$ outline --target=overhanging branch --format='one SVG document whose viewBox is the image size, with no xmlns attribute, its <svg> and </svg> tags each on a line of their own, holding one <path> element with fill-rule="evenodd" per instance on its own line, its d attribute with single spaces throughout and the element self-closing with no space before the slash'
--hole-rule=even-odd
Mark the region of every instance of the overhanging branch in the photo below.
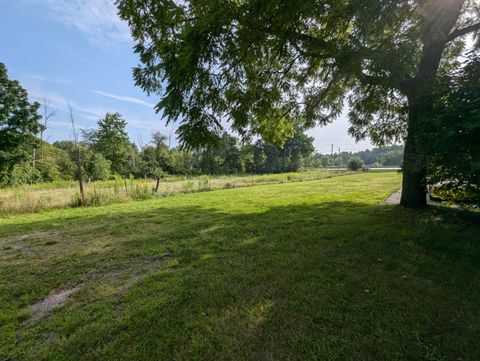
<svg viewBox="0 0 480 361">
<path fill-rule="evenodd" d="M 451 41 L 457 38 L 470 33 L 480 30 L 480 22 L 479 22 L 463 28 L 454 30 L 454 31 L 450 33 L 447 39 L 449 40 L 447 41 Z"/>
</svg>

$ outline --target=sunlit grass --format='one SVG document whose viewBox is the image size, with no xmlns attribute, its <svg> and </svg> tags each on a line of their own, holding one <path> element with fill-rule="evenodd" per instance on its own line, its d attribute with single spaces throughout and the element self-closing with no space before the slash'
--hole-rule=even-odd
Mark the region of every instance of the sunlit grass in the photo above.
<svg viewBox="0 0 480 361">
<path fill-rule="evenodd" d="M 25 360 L 462 360 L 480 360 L 478 344 L 480 329 L 480 226 L 478 215 L 447 209 L 407 210 L 397 206 L 383 206 L 383 200 L 400 187 L 401 176 L 396 173 L 361 173 L 322 180 L 184 194 L 173 197 L 84 208 L 56 209 L 35 214 L 7 215 L 0 220 L 0 359 Z M 63 305 L 47 312 L 36 321 L 29 307 L 56 293 L 78 288 Z"/>
</svg>

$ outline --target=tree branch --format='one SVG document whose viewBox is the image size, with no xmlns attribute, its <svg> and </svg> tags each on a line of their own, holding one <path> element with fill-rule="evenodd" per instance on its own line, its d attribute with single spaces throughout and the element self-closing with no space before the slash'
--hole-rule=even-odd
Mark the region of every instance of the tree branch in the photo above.
<svg viewBox="0 0 480 361">
<path fill-rule="evenodd" d="M 460 29 L 457 29 L 450 33 L 447 38 L 448 41 L 451 41 L 457 38 L 467 34 L 475 31 L 480 30 L 480 22 L 468 26 Z"/>
</svg>

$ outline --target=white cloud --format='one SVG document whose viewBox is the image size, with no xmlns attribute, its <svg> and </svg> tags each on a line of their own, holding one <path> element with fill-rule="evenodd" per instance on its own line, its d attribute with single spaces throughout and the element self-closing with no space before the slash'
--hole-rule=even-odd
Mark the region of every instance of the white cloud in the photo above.
<svg viewBox="0 0 480 361">
<path fill-rule="evenodd" d="M 73 111 L 78 129 L 84 129 L 94 127 L 97 121 L 105 116 L 107 112 L 113 113 L 117 110 L 108 106 L 101 106 L 88 104 L 84 101 L 80 102 L 52 91 L 47 90 L 37 84 L 31 84 L 28 89 L 30 100 L 42 101 L 45 96 L 47 98 L 52 108 L 56 113 L 54 117 L 50 120 L 45 139 L 55 140 L 64 139 L 69 139 L 71 132 L 71 124 L 69 120 L 67 103 L 71 106 Z M 122 112 L 123 118 L 127 120 L 127 129 L 133 142 L 140 136 L 143 140 L 145 145 L 150 140 L 152 132 L 159 131 L 165 134 L 170 134 L 176 129 L 175 125 L 166 126 L 165 122 L 161 120 L 159 115 L 154 113 L 152 109 L 153 105 L 148 105 L 151 110 L 151 116 L 145 115 L 139 117 L 137 113 Z M 172 138 L 172 145 L 177 145 L 176 141 Z"/>
<path fill-rule="evenodd" d="M 36 101 L 41 102 L 46 98 L 53 110 L 63 112 L 55 114 L 55 118 L 66 118 L 69 111 L 68 105 L 70 105 L 75 115 L 81 116 L 81 117 L 90 121 L 96 121 L 104 116 L 104 114 L 109 110 L 102 108 L 98 108 L 82 105 L 77 102 L 57 93 L 41 89 L 34 87 L 30 87 L 28 91 L 30 99 Z"/>
<path fill-rule="evenodd" d="M 53 92 L 46 92 L 39 88 L 30 86 L 28 90 L 28 93 L 31 100 L 37 101 L 41 103 L 46 98 L 50 106 L 55 109 L 66 111 L 67 107 L 68 100 L 63 96 Z"/>
<path fill-rule="evenodd" d="M 127 24 L 120 19 L 117 14 L 117 9 L 112 0 L 23 0 L 25 1 L 32 2 L 46 8 L 52 15 L 54 19 L 61 22 L 67 26 L 85 34 L 93 41 L 103 44 L 120 43 L 131 42 L 130 32 Z"/>
<path fill-rule="evenodd" d="M 48 130 L 49 129 L 53 126 L 58 128 L 61 130 L 70 129 L 72 126 L 71 122 L 54 120 L 50 122 L 49 122 L 48 126 L 49 126 Z"/>
<path fill-rule="evenodd" d="M 30 74 L 24 74 L 28 77 L 37 80 L 54 83 L 74 85 L 77 84 L 67 79 L 53 78 L 46 77 L 38 75 Z"/>
<path fill-rule="evenodd" d="M 142 100 L 134 97 L 117 95 L 105 92 L 99 90 L 95 90 L 94 93 L 97 94 L 110 98 L 117 100 L 134 104 L 144 106 L 149 108 L 153 108 L 156 104 L 149 103 Z"/>
</svg>

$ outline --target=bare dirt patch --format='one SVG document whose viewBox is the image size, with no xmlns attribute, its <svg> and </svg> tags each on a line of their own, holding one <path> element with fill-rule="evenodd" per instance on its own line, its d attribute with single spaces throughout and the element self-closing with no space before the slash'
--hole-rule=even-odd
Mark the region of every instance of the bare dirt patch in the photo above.
<svg viewBox="0 0 480 361">
<path fill-rule="evenodd" d="M 147 277 L 150 273 L 155 271 L 161 268 L 165 263 L 168 260 L 172 257 L 172 253 L 168 250 L 163 256 L 159 257 L 154 257 L 145 259 L 140 262 L 136 264 L 134 268 L 129 270 L 116 270 L 107 274 L 105 278 L 108 280 L 117 280 L 122 277 L 123 279 L 118 289 L 121 292 L 123 292 L 138 282 Z M 127 275 L 126 277 L 123 275 Z M 119 276 L 122 275 L 123 277 Z"/>
<path fill-rule="evenodd" d="M 168 250 L 162 257 L 149 257 L 139 260 L 133 267 L 124 269 L 114 269 L 102 274 L 96 273 L 92 273 L 89 278 L 99 281 L 115 285 L 117 292 L 122 293 L 126 291 L 131 287 L 145 278 L 151 273 L 159 269 L 164 265 L 166 261 L 172 257 L 172 253 Z M 60 289 L 53 292 L 46 298 L 30 306 L 31 316 L 28 321 L 38 321 L 49 315 L 51 311 L 64 305 L 68 300 L 70 296 L 84 287 L 88 290 L 89 284 L 87 282 L 68 289 Z M 122 310 L 119 304 L 116 311 L 117 315 L 121 315 Z"/>
<path fill-rule="evenodd" d="M 34 232 L 26 234 L 8 237 L 0 238 L 0 248 L 9 248 L 15 250 L 22 249 L 21 243 L 28 239 L 43 238 L 56 235 L 59 232 L 53 231 L 45 231 L 43 232 Z"/>
<path fill-rule="evenodd" d="M 70 289 L 59 290 L 54 293 L 50 294 L 48 297 L 41 301 L 32 305 L 30 309 L 32 313 L 30 320 L 37 320 L 42 318 L 46 315 L 52 310 L 59 307 L 63 306 L 71 295 L 79 290 L 82 287 L 78 286 Z"/>
</svg>

